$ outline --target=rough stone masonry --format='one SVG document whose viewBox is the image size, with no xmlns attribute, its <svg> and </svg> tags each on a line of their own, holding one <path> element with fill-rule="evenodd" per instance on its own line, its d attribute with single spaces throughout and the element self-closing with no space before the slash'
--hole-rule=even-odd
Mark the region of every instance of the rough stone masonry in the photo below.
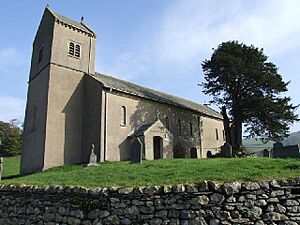
<svg viewBox="0 0 300 225">
<path fill-rule="evenodd" d="M 29 186 L 0 185 L 0 224 L 44 224 L 48 225 L 67 224 L 99 225 L 104 224 L 135 224 L 156 225 L 160 224 L 187 225 L 249 224 L 258 225 L 268 224 L 289 225 L 296 225 L 300 223 L 300 179 L 275 181 L 277 180 L 254 182 L 237 182 L 220 184 L 208 181 L 197 184 L 153 186 L 130 188 L 93 188 L 50 186 L 45 187 Z"/>
</svg>

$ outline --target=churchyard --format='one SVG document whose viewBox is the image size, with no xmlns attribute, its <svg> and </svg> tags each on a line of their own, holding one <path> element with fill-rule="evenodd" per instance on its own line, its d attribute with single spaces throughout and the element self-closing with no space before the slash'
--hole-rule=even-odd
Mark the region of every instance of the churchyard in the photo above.
<svg viewBox="0 0 300 225">
<path fill-rule="evenodd" d="M 92 187 L 125 186 L 156 185 L 186 183 L 196 183 L 206 180 L 210 180 L 223 182 L 240 181 L 255 181 L 263 179 L 277 179 L 298 177 L 300 174 L 300 161 L 296 159 L 248 158 L 234 158 L 226 159 L 222 158 L 206 159 L 179 159 L 144 161 L 140 164 L 132 164 L 128 161 L 116 162 L 108 162 L 102 163 L 95 167 L 84 167 L 80 165 L 69 165 L 61 167 L 53 168 L 43 172 L 21 177 L 7 177 L 19 174 L 19 165 L 20 161 L 18 157 L 16 158 L 5 158 L 2 184 L 29 184 L 42 186 L 47 185 L 79 186 Z"/>
</svg>

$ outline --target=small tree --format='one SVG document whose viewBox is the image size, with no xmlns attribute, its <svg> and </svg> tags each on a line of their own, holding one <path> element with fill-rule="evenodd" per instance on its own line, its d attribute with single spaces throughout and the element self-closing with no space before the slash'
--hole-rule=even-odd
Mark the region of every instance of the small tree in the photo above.
<svg viewBox="0 0 300 225">
<path fill-rule="evenodd" d="M 18 124 L 17 120 L 13 120 L 8 123 L 6 122 L 0 121 L 0 139 L 1 143 L 0 150 L 0 155 L 3 156 L 13 156 L 17 155 L 21 153 L 22 131 L 18 125 Z"/>
<path fill-rule="evenodd" d="M 294 110 L 299 106 L 295 106 L 290 103 L 291 98 L 286 96 L 279 96 L 286 92 L 288 83 L 283 81 L 281 76 L 278 72 L 278 68 L 272 63 L 267 61 L 268 57 L 263 53 L 263 49 L 256 48 L 252 45 L 248 46 L 237 41 L 228 41 L 220 44 L 214 51 L 210 59 L 203 62 L 202 67 L 205 77 L 205 82 L 202 83 L 204 93 L 214 97 L 210 102 L 222 106 L 222 111 L 225 118 L 227 117 L 226 109 L 228 109 L 229 119 L 231 122 L 231 137 L 226 137 L 232 141 L 233 150 L 240 150 L 242 146 L 242 128 L 243 122 L 246 128 L 247 137 L 259 138 L 265 141 L 271 140 L 280 141 L 288 135 L 289 127 L 294 121 L 299 120 Z"/>
</svg>

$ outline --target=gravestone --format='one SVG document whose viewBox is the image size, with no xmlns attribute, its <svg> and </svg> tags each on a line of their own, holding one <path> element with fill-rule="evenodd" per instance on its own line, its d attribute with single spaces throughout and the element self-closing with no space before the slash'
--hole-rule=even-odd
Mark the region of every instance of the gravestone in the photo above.
<svg viewBox="0 0 300 225">
<path fill-rule="evenodd" d="M 0 180 L 1 182 L 3 168 L 3 159 L 4 158 L 0 157 Z"/>
<path fill-rule="evenodd" d="M 273 149 L 280 150 L 278 149 L 283 149 L 283 143 L 277 142 L 273 144 Z"/>
<path fill-rule="evenodd" d="M 195 147 L 191 148 L 190 153 L 190 157 L 193 158 L 197 158 L 197 148 L 193 148 Z"/>
<path fill-rule="evenodd" d="M 90 156 L 89 163 L 88 162 L 87 166 L 94 166 L 98 165 L 97 162 L 97 156 L 95 152 L 95 146 L 93 143 L 91 146 L 92 148 Z"/>
<path fill-rule="evenodd" d="M 221 153 L 222 157 L 228 158 L 232 158 L 232 147 L 229 143 L 225 143 L 222 147 L 221 145 Z"/>
<path fill-rule="evenodd" d="M 265 148 L 262 152 L 263 157 L 270 157 L 270 151 L 266 149 Z"/>
<path fill-rule="evenodd" d="M 283 146 L 283 144 L 281 143 L 274 143 L 272 151 L 274 159 L 275 158 L 300 158 L 300 149 L 299 145 L 293 145 Z"/>
<path fill-rule="evenodd" d="M 131 163 L 142 163 L 142 155 L 143 145 L 139 138 L 136 138 L 133 143 L 132 145 L 131 156 Z"/>
</svg>

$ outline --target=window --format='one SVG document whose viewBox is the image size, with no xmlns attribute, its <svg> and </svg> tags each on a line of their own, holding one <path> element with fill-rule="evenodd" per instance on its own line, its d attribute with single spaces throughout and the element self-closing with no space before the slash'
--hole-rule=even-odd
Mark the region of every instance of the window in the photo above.
<svg viewBox="0 0 300 225">
<path fill-rule="evenodd" d="M 167 115 L 165 118 L 165 125 L 168 130 L 169 130 L 170 126 L 169 125 L 169 119 Z"/>
<path fill-rule="evenodd" d="M 200 116 L 197 116 L 197 121 L 198 129 L 200 129 L 201 124 L 200 120 Z"/>
<path fill-rule="evenodd" d="M 74 55 L 75 50 L 74 49 L 75 47 L 73 42 L 70 42 L 69 47 L 69 55 L 75 56 Z"/>
<path fill-rule="evenodd" d="M 181 127 L 181 121 L 182 120 L 178 119 L 177 124 L 177 134 L 180 135 L 182 134 Z"/>
<path fill-rule="evenodd" d="M 218 131 L 217 127 L 215 130 L 216 132 L 216 140 L 219 140 Z"/>
<path fill-rule="evenodd" d="M 121 107 L 121 112 L 120 125 L 122 126 L 126 126 L 126 107 L 124 106 Z"/>
<path fill-rule="evenodd" d="M 226 137 L 225 130 L 223 130 L 223 141 L 226 141 Z"/>
<path fill-rule="evenodd" d="M 80 55 L 80 45 L 78 44 L 76 44 L 75 49 L 75 57 L 78 57 L 79 59 Z"/>
<path fill-rule="evenodd" d="M 39 50 L 38 60 L 38 64 L 42 61 L 43 57 L 44 45 L 42 45 Z"/>
<path fill-rule="evenodd" d="M 193 129 L 192 122 L 189 122 L 189 133 L 192 138 L 193 136 Z"/>
<path fill-rule="evenodd" d="M 69 55 L 72 56 L 77 57 L 75 58 L 80 58 L 81 52 L 81 48 L 80 44 L 74 43 L 75 42 L 70 42 L 69 45 Z"/>
</svg>

